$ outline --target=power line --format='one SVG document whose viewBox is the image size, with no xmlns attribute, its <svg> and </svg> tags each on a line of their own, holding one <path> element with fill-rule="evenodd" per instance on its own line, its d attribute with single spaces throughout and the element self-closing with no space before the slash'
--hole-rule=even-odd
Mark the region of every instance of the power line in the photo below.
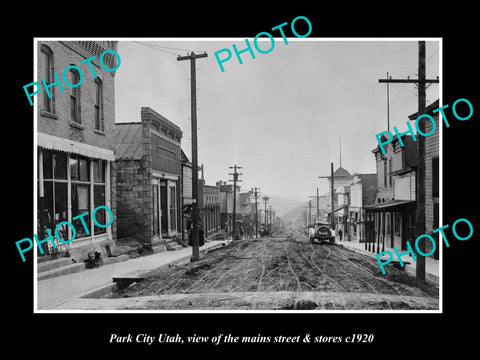
<svg viewBox="0 0 480 360">
<path fill-rule="evenodd" d="M 176 50 L 189 53 L 193 52 L 193 50 L 167 46 L 149 43 L 145 42 L 133 41 L 134 42 L 151 48 L 154 49 L 166 52 L 172 54 L 174 53 L 170 52 L 167 51 L 163 49 Z M 175 55 L 180 55 L 175 53 Z M 194 52 L 198 52 L 200 51 L 196 51 Z"/>
<path fill-rule="evenodd" d="M 176 56 L 178 56 L 180 55 L 175 53 L 156 47 L 151 45 L 151 44 L 139 42 L 137 41 L 133 41 L 133 42 L 143 46 L 145 46 L 154 50 L 160 51 L 166 53 Z"/>
</svg>

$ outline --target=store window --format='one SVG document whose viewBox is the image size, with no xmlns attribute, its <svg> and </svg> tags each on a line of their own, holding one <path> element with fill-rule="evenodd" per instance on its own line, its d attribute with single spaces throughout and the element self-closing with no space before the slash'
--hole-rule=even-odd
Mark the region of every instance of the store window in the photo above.
<svg viewBox="0 0 480 360">
<path fill-rule="evenodd" d="M 170 227 L 171 231 L 175 231 L 177 229 L 176 210 L 176 190 L 175 186 L 171 186 L 170 188 L 169 186 L 170 192 L 170 202 L 169 206 L 170 214 Z"/>
<path fill-rule="evenodd" d="M 76 155 L 71 155 L 69 160 L 70 168 L 71 187 L 72 191 L 71 197 L 72 211 L 72 219 L 77 216 L 90 211 L 90 176 L 89 172 L 90 160 Z M 91 216 L 84 216 L 81 218 L 77 219 L 72 222 L 77 232 L 76 238 L 88 236 L 90 232 L 90 226 Z M 82 218 L 85 223 L 85 227 L 82 222 Z"/>
<path fill-rule="evenodd" d="M 105 178 L 106 164 L 106 160 L 93 160 L 93 165 L 94 197 L 94 202 L 93 207 L 96 208 L 99 206 L 106 206 L 106 198 L 105 194 L 106 188 Z M 101 209 L 96 212 L 95 217 L 97 222 L 101 224 L 106 224 L 109 220 L 106 219 L 106 209 Z M 97 234 L 105 233 L 107 228 L 98 227 L 95 223 L 94 228 L 94 233 Z"/>
<path fill-rule="evenodd" d="M 106 190 L 107 170 L 107 161 L 98 159 L 91 159 L 79 155 L 41 149 L 39 155 L 43 180 L 43 201 L 39 202 L 39 230 L 43 225 L 43 234 L 47 234 L 44 230 L 49 229 L 53 232 L 58 223 L 66 221 L 72 223 L 76 231 L 75 239 L 92 235 L 92 225 L 94 234 L 106 233 L 107 228 L 101 228 L 92 223 L 91 214 L 97 206 L 106 206 L 108 198 Z M 110 220 L 105 209 L 99 209 L 94 216 L 99 224 L 107 224 Z M 63 239 L 70 239 L 69 227 L 65 225 L 58 230 Z M 80 218 L 73 220 L 76 216 L 88 213 Z M 67 211 L 71 208 L 70 217 Z M 39 181 L 39 195 L 41 194 Z"/>
<path fill-rule="evenodd" d="M 44 208 L 40 212 L 40 216 L 44 216 L 39 221 L 44 225 L 43 234 L 46 234 L 46 229 L 54 229 L 58 223 L 68 220 L 67 205 L 68 201 L 67 196 L 67 156 L 65 153 L 44 151 L 42 167 L 43 173 L 43 180 Z M 59 229 L 59 233 L 64 236 L 63 229 Z"/>
</svg>

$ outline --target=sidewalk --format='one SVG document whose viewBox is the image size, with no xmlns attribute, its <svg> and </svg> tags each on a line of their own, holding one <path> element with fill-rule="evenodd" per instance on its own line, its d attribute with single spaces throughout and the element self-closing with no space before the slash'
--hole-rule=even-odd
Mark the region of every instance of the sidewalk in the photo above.
<svg viewBox="0 0 480 360">
<path fill-rule="evenodd" d="M 172 263 L 188 262 L 192 254 L 192 248 L 188 247 L 175 251 L 164 251 L 145 256 L 140 257 L 121 262 L 105 265 L 99 268 L 90 269 L 80 272 L 42 280 L 37 282 L 37 310 L 54 310 L 57 306 L 69 301 L 80 297 L 101 287 L 112 284 L 112 278 L 122 276 L 132 272 L 147 272 Z M 227 244 L 227 240 L 216 241 L 212 239 L 200 248 L 200 255 L 204 254 L 216 248 L 221 247 Z"/>
<path fill-rule="evenodd" d="M 425 276 L 426 280 L 431 282 L 437 285 L 439 284 L 439 272 L 440 270 L 439 261 L 431 257 L 425 257 Z M 343 240 L 343 241 L 336 240 L 336 244 L 338 244 L 357 252 L 371 256 L 375 258 L 376 253 L 371 251 L 365 250 L 365 243 L 361 243 Z M 406 255 L 402 257 L 402 260 L 405 264 L 405 270 L 410 274 L 414 276 L 416 275 L 416 266 L 417 262 L 412 260 L 414 259 L 410 256 Z M 385 251 L 391 251 L 394 256 L 394 260 L 397 260 L 393 248 L 385 247 Z M 406 264 L 407 261 L 410 264 Z"/>
</svg>

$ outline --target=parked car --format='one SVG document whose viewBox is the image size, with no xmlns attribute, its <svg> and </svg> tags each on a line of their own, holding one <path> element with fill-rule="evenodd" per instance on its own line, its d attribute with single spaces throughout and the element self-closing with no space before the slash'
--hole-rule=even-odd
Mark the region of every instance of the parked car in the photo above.
<svg viewBox="0 0 480 360">
<path fill-rule="evenodd" d="M 314 224 L 314 227 L 315 231 L 313 235 L 314 236 L 310 236 L 310 243 L 314 243 L 315 240 L 317 240 L 321 243 L 328 242 L 331 244 L 335 244 L 335 232 L 330 224 L 321 222 L 319 222 Z"/>
</svg>

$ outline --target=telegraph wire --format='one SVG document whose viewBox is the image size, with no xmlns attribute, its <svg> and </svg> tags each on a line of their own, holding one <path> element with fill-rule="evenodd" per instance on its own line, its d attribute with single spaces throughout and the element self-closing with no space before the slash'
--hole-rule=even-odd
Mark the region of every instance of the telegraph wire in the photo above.
<svg viewBox="0 0 480 360">
<path fill-rule="evenodd" d="M 170 54 L 175 56 L 179 56 L 179 54 L 174 53 L 157 47 L 150 45 L 152 44 L 146 43 L 135 41 L 133 41 L 133 42 L 138 44 L 149 48 L 155 50 Z"/>
</svg>

